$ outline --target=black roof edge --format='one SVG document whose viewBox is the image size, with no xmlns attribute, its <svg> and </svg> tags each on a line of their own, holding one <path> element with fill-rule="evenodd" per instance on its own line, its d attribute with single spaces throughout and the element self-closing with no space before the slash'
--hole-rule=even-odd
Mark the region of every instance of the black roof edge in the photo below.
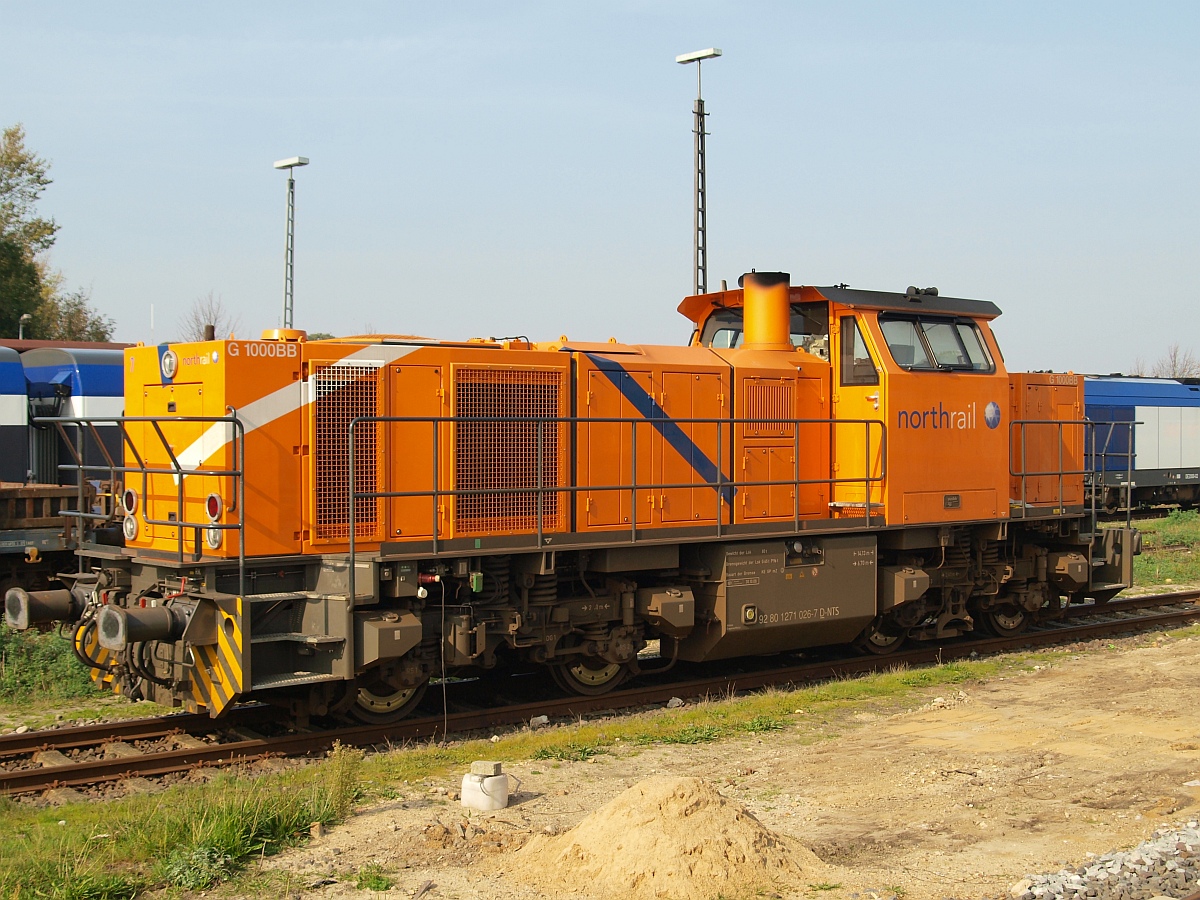
<svg viewBox="0 0 1200 900">
<path fill-rule="evenodd" d="M 1000 308 L 990 301 L 977 300 L 922 294 L 913 299 L 904 293 L 860 290 L 831 286 L 814 288 L 829 300 L 846 306 L 876 309 L 916 314 L 923 312 L 994 318 L 1002 314 Z"/>
</svg>

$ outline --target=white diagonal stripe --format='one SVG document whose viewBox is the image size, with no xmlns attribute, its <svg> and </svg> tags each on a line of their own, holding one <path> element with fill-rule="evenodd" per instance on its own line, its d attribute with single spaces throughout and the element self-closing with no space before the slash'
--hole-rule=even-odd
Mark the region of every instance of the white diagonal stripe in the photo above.
<svg viewBox="0 0 1200 900">
<path fill-rule="evenodd" d="M 298 381 L 287 385 L 238 409 L 237 414 L 246 435 L 312 402 L 313 391 L 302 389 L 302 383 Z M 212 423 L 201 437 L 177 455 L 181 468 L 194 470 L 232 441 L 232 425 L 228 423 Z M 411 346 L 372 345 L 356 351 L 336 362 L 340 365 L 354 362 L 386 365 L 420 348 Z"/>
</svg>

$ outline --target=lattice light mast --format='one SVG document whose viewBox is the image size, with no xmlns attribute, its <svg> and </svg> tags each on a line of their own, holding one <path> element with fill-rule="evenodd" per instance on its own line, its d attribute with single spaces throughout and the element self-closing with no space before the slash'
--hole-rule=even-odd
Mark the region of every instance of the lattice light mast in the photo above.
<svg viewBox="0 0 1200 900">
<path fill-rule="evenodd" d="M 705 155 L 705 120 L 706 114 L 702 97 L 701 66 L 703 60 L 716 58 L 722 55 L 722 51 L 716 47 L 676 56 L 676 62 L 680 64 L 695 63 L 697 72 L 697 95 L 694 106 L 694 231 L 693 294 L 703 294 L 707 292 L 706 174 Z"/>
<path fill-rule="evenodd" d="M 293 328 L 294 278 L 294 231 L 295 189 L 294 168 L 308 165 L 310 159 L 300 156 L 289 158 L 274 162 L 274 168 L 288 170 L 287 195 L 287 204 L 283 314 L 282 328 L 287 329 Z"/>
</svg>

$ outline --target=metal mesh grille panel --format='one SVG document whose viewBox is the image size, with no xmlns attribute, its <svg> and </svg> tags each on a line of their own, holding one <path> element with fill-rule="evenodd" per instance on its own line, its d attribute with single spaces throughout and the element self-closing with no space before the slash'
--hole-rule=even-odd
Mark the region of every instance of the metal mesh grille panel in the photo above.
<svg viewBox="0 0 1200 900">
<path fill-rule="evenodd" d="M 541 418 L 552 420 L 540 423 L 541 443 L 541 486 L 548 489 L 561 486 L 566 463 L 562 456 L 562 426 L 553 420 L 560 416 L 561 372 L 493 369 L 458 369 L 455 386 L 456 417 L 514 417 L 514 421 L 457 422 L 455 437 L 455 486 L 458 491 L 482 491 L 486 493 L 457 497 L 455 508 L 455 529 L 460 533 L 536 531 L 538 523 L 539 424 L 528 419 Z M 549 491 L 541 495 L 541 527 L 548 531 L 560 527 L 562 495 Z"/>
<path fill-rule="evenodd" d="M 765 420 L 794 418 L 793 405 L 793 386 L 789 383 L 752 381 L 746 384 L 746 409 L 744 418 Z M 772 436 L 792 435 L 792 425 L 782 422 L 746 423 L 745 434 Z"/>
<path fill-rule="evenodd" d="M 316 368 L 313 375 L 315 429 L 315 538 L 327 540 L 348 539 L 350 516 L 350 465 L 348 443 L 350 424 L 356 417 L 377 415 L 378 366 L 373 365 L 325 365 Z M 373 423 L 361 423 L 355 426 L 355 492 L 372 492 L 377 490 L 377 426 Z M 378 501 L 366 499 L 355 501 L 356 537 L 374 537 L 378 526 Z"/>
</svg>

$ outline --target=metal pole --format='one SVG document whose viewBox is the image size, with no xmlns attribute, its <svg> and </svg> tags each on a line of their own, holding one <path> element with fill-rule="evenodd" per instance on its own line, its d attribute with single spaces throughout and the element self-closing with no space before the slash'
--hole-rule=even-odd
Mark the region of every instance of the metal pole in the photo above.
<svg viewBox="0 0 1200 900">
<path fill-rule="evenodd" d="M 288 168 L 286 233 L 285 254 L 285 269 L 283 315 L 283 329 L 289 329 L 293 328 L 293 299 L 294 259 L 294 209 L 295 183 L 293 170 Z"/>
<path fill-rule="evenodd" d="M 707 294 L 706 192 L 705 125 L 706 115 L 701 87 L 701 62 L 697 60 L 697 96 L 694 106 L 694 267 L 693 294 Z"/>
</svg>

